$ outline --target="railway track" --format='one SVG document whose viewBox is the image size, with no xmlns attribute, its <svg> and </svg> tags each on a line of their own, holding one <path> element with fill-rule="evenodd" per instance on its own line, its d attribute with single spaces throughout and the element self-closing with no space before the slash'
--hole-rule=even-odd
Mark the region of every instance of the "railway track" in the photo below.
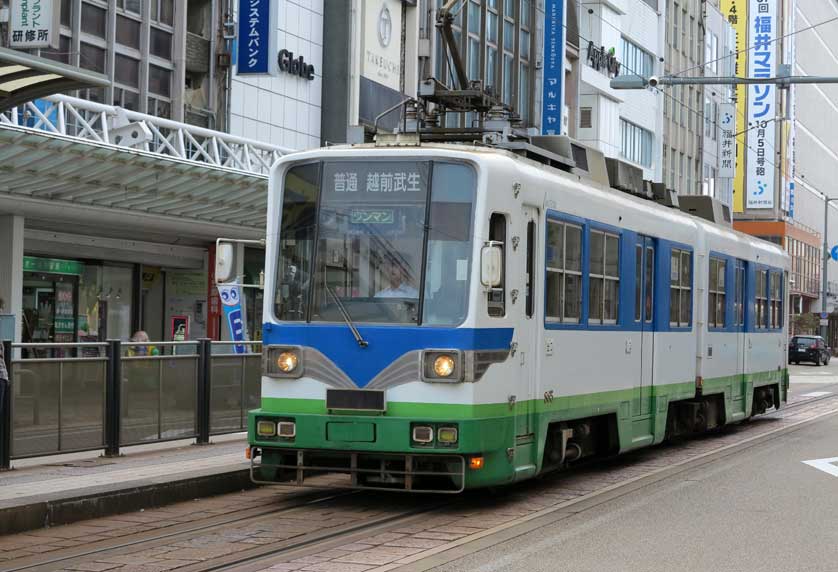
<svg viewBox="0 0 838 572">
<path fill-rule="evenodd" d="M 115 572 L 127 572 L 134 569 L 151 570 L 155 565 L 144 563 L 146 558 L 166 554 L 172 566 L 155 569 L 182 572 L 211 572 L 234 569 L 246 571 L 265 569 L 272 564 L 323 553 L 389 531 L 412 528 L 418 522 L 432 521 L 440 515 L 455 515 L 465 511 L 480 511 L 487 501 L 486 495 L 466 494 L 456 497 L 419 496 L 336 489 L 326 490 L 319 489 L 298 495 L 273 507 L 248 509 L 234 515 L 214 517 L 199 524 L 184 524 L 20 559 L 0 565 L 0 572 L 56 572 L 62 570 L 106 570 L 108 566 L 121 565 L 125 568 L 110 568 Z M 629 455 L 585 464 L 557 476 L 504 490 L 489 502 L 504 503 L 519 496 L 527 497 L 559 494 L 558 501 L 566 501 L 565 496 L 584 496 L 637 471 L 636 467 L 666 465 L 668 456 L 675 459 L 687 457 L 713 443 L 714 438 L 704 437 L 661 448 L 645 449 Z M 838 393 L 791 402 L 779 411 L 767 413 L 756 418 L 754 423 L 731 427 L 721 438 L 736 441 L 737 436 L 763 432 L 759 419 L 793 416 L 808 410 L 823 409 L 824 402 L 837 400 Z"/>
</svg>

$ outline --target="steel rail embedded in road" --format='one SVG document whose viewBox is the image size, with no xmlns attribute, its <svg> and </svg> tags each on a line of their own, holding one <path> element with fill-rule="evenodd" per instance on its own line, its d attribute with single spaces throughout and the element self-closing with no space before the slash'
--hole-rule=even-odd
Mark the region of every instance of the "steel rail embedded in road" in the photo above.
<svg viewBox="0 0 838 572">
<path fill-rule="evenodd" d="M 8 568 L 0 567 L 0 572 L 20 572 L 26 570 L 37 570 L 56 564 L 64 563 L 89 556 L 102 554 L 148 543 L 155 543 L 160 541 L 225 527 L 231 524 L 249 521 L 287 512 L 300 508 L 359 493 L 357 490 L 348 490 L 341 492 L 317 490 L 313 492 L 303 492 L 292 501 L 277 507 L 254 509 L 243 511 L 247 514 L 239 514 L 233 517 L 221 517 L 213 519 L 209 522 L 194 526 L 186 526 L 177 530 L 167 529 L 162 533 L 155 533 L 143 532 L 131 535 L 137 539 L 128 541 L 124 538 L 120 538 L 113 541 L 103 541 L 107 545 L 92 549 L 76 547 L 60 551 L 64 554 L 47 553 L 46 558 L 19 566 Z"/>
<path fill-rule="evenodd" d="M 50 572 L 79 561 L 89 562 L 126 555 L 125 549 L 140 547 L 144 550 L 166 547 L 186 541 L 196 541 L 195 547 L 211 546 L 226 549 L 225 554 L 200 561 L 178 566 L 178 572 L 214 572 L 242 567 L 255 571 L 263 563 L 283 562 L 365 539 L 380 532 L 415 527 L 417 518 L 424 515 L 422 523 L 456 516 L 452 526 L 459 526 L 472 510 L 456 513 L 444 510 L 452 506 L 460 508 L 474 499 L 471 495 L 435 502 L 433 497 L 398 497 L 400 504 L 383 514 L 374 507 L 372 516 L 358 521 L 345 514 L 341 516 L 342 505 L 332 503 L 350 495 L 348 512 L 368 508 L 371 500 L 381 498 L 364 491 L 347 491 L 336 494 L 326 494 L 321 489 L 304 499 L 297 497 L 284 506 L 267 509 L 252 509 L 233 518 L 218 518 L 200 525 L 165 531 L 147 531 L 104 542 L 106 545 L 82 547 L 31 557 L 21 565 L 0 570 L 4 572 Z M 682 442 L 668 446 L 641 450 L 632 455 L 593 461 L 543 480 L 508 488 L 498 503 L 513 502 L 519 496 L 544 498 L 555 494 L 560 499 L 553 505 L 525 517 L 507 517 L 506 527 L 516 526 L 541 513 L 584 501 L 581 506 L 595 505 L 626 494 L 656 480 L 682 472 L 693 463 L 706 463 L 739 450 L 756 446 L 775 435 L 795 430 L 804 424 L 835 413 L 837 409 L 824 406 L 824 402 L 835 402 L 838 393 L 792 402 L 780 410 L 755 417 L 754 421 L 791 417 L 792 424 L 786 427 L 745 424 L 733 425 L 719 437 L 691 439 L 690 445 Z M 342 520 L 338 525 L 299 531 L 296 537 L 272 539 L 266 536 L 266 543 L 236 551 L 225 544 L 239 541 L 220 538 L 217 543 L 201 540 L 212 534 L 247 534 L 253 531 L 246 528 L 281 514 L 288 517 L 291 528 L 303 521 L 324 516 L 321 509 L 327 510 L 327 517 Z M 440 546 L 438 552 L 461 546 L 486 535 L 468 535 Z M 479 510 L 491 511 L 491 503 L 480 503 Z M 271 523 L 278 532 L 283 526 L 282 519 Z M 415 555 L 415 561 L 429 556 L 423 552 Z M 168 558 L 178 558 L 179 551 L 175 548 Z M 135 549 L 128 554 L 140 557 L 142 553 Z M 307 517 L 306 508 L 315 509 Z M 814 414 L 806 420 L 807 410 Z"/>
</svg>

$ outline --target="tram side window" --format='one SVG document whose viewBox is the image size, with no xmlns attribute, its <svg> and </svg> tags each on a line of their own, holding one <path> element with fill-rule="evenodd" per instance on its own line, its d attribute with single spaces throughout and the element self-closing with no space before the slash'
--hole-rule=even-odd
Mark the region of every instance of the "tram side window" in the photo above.
<svg viewBox="0 0 838 572">
<path fill-rule="evenodd" d="M 767 315 L 766 316 L 768 300 L 767 297 L 767 282 L 768 270 L 759 270 L 755 272 L 756 278 L 755 301 L 755 314 L 756 318 L 755 327 L 758 329 L 766 329 Z"/>
<path fill-rule="evenodd" d="M 592 230 L 590 234 L 589 309 L 589 324 L 612 324 L 617 323 L 619 294 L 619 236 Z"/>
<path fill-rule="evenodd" d="M 488 315 L 494 317 L 501 317 L 505 316 L 505 294 L 506 270 L 505 266 L 502 272 L 501 284 L 497 287 L 490 290 L 487 295 L 488 309 Z M 506 265 L 506 234 L 507 224 L 505 215 L 498 213 L 492 213 L 489 224 L 489 241 L 500 242 L 503 252 L 504 266 Z"/>
<path fill-rule="evenodd" d="M 782 309 L 781 286 L 781 275 L 776 272 L 770 272 L 770 320 L 771 328 L 778 329 L 782 327 Z"/>
<path fill-rule="evenodd" d="M 688 251 L 674 248 L 671 251 L 670 286 L 670 327 L 689 327 L 691 322 L 692 253 Z"/>
<path fill-rule="evenodd" d="M 308 164 L 292 167 L 285 176 L 276 282 L 277 286 L 274 304 L 276 316 L 279 320 L 296 321 L 306 321 L 312 272 L 311 263 L 313 258 L 317 201 L 319 186 L 319 164 Z"/>
<path fill-rule="evenodd" d="M 570 323 L 578 323 L 581 315 L 581 288 L 582 278 L 581 267 L 582 231 L 581 227 L 550 220 L 547 227 L 546 278 L 546 318 L 547 322 Z"/>
<path fill-rule="evenodd" d="M 647 323 L 651 323 L 653 319 L 653 303 L 654 281 L 654 255 L 655 251 L 653 247 L 646 247 L 645 272 L 645 320 Z"/>
<path fill-rule="evenodd" d="M 744 304 L 743 300 L 744 284 L 744 278 L 745 274 L 744 270 L 744 266 L 741 262 L 737 262 L 735 270 L 735 288 L 734 311 L 734 322 L 736 326 L 742 326 L 744 323 Z"/>
<path fill-rule="evenodd" d="M 712 258 L 710 260 L 708 290 L 708 327 L 715 328 L 721 328 L 725 327 L 725 314 L 726 306 L 725 283 L 726 262 L 723 260 Z"/>
<path fill-rule="evenodd" d="M 635 248 L 635 277 L 636 281 L 635 286 L 635 302 L 634 321 L 637 322 L 641 320 L 642 307 L 642 303 L 643 261 L 642 262 L 643 247 L 638 244 Z"/>
</svg>

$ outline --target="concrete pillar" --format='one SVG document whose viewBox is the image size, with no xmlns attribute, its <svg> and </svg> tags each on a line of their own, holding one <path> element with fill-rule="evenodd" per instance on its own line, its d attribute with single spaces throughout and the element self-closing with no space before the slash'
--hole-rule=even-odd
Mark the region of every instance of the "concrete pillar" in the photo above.
<svg viewBox="0 0 838 572">
<path fill-rule="evenodd" d="M 24 216 L 0 214 L 0 298 L 4 299 L 5 307 L 4 313 L 11 313 L 15 315 L 15 341 L 20 343 L 22 316 L 23 266 Z"/>
</svg>

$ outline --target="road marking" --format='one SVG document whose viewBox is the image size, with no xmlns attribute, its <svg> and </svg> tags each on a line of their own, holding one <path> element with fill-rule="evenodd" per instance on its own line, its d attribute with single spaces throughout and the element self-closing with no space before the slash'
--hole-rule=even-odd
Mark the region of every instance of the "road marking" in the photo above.
<svg viewBox="0 0 838 572">
<path fill-rule="evenodd" d="M 816 392 L 811 392 L 799 395 L 801 396 L 799 397 L 807 397 L 811 398 L 820 397 L 832 394 L 832 392 L 826 391 L 814 391 Z"/>
<path fill-rule="evenodd" d="M 838 457 L 831 458 L 817 459 L 802 462 L 824 472 L 836 477 L 838 477 L 838 466 L 832 463 L 838 462 Z"/>
</svg>

